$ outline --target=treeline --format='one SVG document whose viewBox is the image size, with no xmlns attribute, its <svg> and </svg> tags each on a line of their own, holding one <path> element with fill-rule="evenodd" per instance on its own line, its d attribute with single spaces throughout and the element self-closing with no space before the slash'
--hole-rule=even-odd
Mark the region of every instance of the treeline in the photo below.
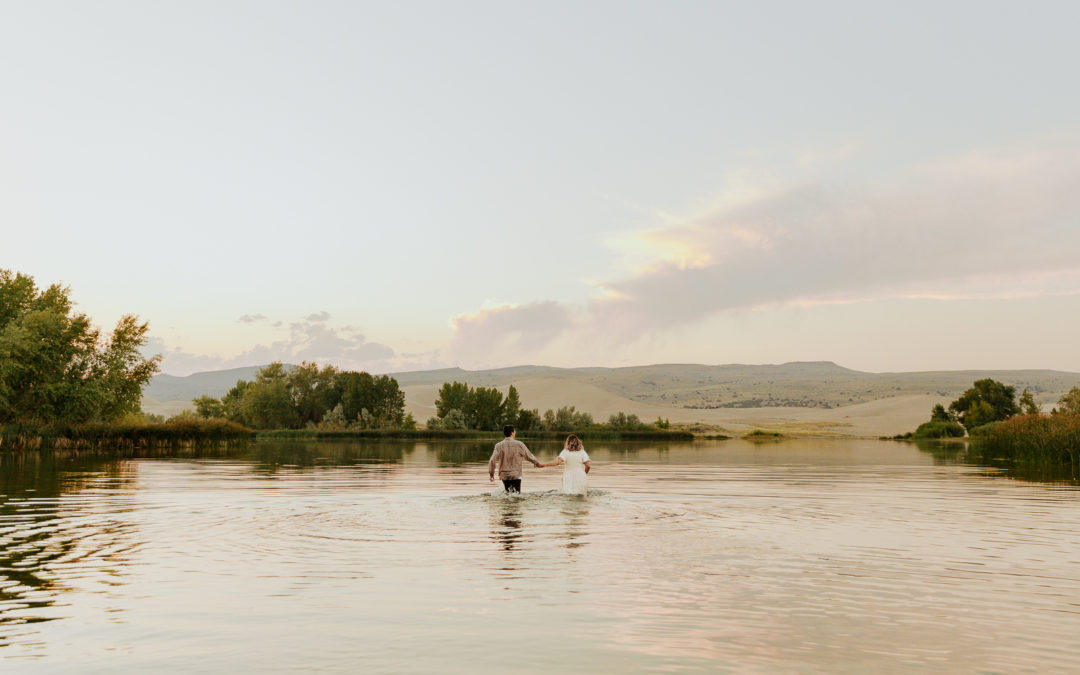
<svg viewBox="0 0 1080 675">
<path fill-rule="evenodd" d="M 635 415 L 620 412 L 610 416 L 607 424 L 596 423 L 591 414 L 578 410 L 573 406 L 563 406 L 557 409 L 548 409 L 542 414 L 537 410 L 523 407 L 517 388 L 511 385 L 505 396 L 494 387 L 470 387 L 467 383 L 455 382 L 442 384 L 435 403 L 437 416 L 428 419 L 425 426 L 430 430 L 470 430 L 495 431 L 507 424 L 513 424 L 519 432 L 580 431 L 592 428 L 599 430 L 604 428 L 621 432 L 645 432 L 669 429 L 670 420 L 658 419 L 654 425 L 645 424 Z"/>
<path fill-rule="evenodd" d="M 405 413 L 405 397 L 396 380 L 388 375 L 374 376 L 366 372 L 346 371 L 306 362 L 288 369 L 279 361 L 258 370 L 253 381 L 241 380 L 219 400 L 206 395 L 193 400 L 197 416 L 204 418 L 219 418 L 236 422 L 257 429 L 300 429 L 309 428 L 327 430 L 415 428 L 415 419 Z"/>
<path fill-rule="evenodd" d="M 920 426 L 911 436 L 915 438 L 939 438 L 983 435 L 996 424 L 1020 415 L 1035 416 L 1042 414 L 1041 406 L 1036 402 L 1031 392 L 1025 388 L 1017 399 L 1016 388 L 986 377 L 977 381 L 957 399 L 951 402 L 948 407 L 938 404 L 933 407 L 930 420 Z M 1075 387 L 1059 399 L 1058 406 L 1051 410 L 1050 415 L 1080 415 L 1080 387 Z"/>
<path fill-rule="evenodd" d="M 931 420 L 920 426 L 912 436 L 916 438 L 962 437 L 966 433 L 974 439 L 971 448 L 972 456 L 987 462 L 1004 461 L 1019 469 L 1047 478 L 1057 477 L 1064 469 L 1072 479 L 1080 479 L 1080 387 L 1074 387 L 1059 399 L 1058 405 L 1046 414 L 1026 388 L 1017 399 L 1015 388 L 990 379 L 983 379 L 976 382 L 947 408 L 939 404 L 934 407 Z"/>
</svg>

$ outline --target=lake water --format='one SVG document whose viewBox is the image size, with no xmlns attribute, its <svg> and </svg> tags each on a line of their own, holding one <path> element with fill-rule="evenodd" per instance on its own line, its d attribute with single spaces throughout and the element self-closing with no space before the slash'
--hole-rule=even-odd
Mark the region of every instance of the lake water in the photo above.
<svg viewBox="0 0 1080 675">
<path fill-rule="evenodd" d="M 874 441 L 795 440 L 761 445 L 735 441 L 657 445 L 620 443 L 590 445 L 592 493 L 586 498 L 555 495 L 560 469 L 526 469 L 523 496 L 492 496 L 485 469 L 490 443 L 364 444 L 259 444 L 228 458 L 130 459 L 0 458 L 0 672 L 350 672 L 877 671 L 1076 671 L 1080 662 L 1080 492 L 1073 486 L 1026 483 L 920 451 L 912 445 Z M 535 443 L 540 458 L 554 457 L 555 443 Z"/>
</svg>

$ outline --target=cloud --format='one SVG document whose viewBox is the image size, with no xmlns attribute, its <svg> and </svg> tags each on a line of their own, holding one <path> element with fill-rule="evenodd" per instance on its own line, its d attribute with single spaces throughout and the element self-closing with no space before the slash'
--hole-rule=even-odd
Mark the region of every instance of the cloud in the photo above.
<svg viewBox="0 0 1080 675">
<path fill-rule="evenodd" d="M 163 354 L 162 371 L 174 374 L 185 374 L 201 371 L 263 364 L 275 361 L 294 363 L 309 361 L 349 368 L 384 371 L 392 365 L 390 361 L 396 356 L 394 349 L 384 344 L 367 340 L 365 336 L 352 327 L 336 328 L 324 324 L 330 315 L 321 311 L 289 325 L 287 337 L 256 345 L 236 355 L 225 357 L 215 354 L 199 354 L 187 352 L 177 347 L 170 350 L 161 338 L 154 337 L 149 340 L 146 348 L 148 354 L 159 353 Z"/>
<path fill-rule="evenodd" d="M 652 261 L 623 277 L 597 283 L 602 294 L 579 307 L 548 301 L 490 309 L 453 319 L 455 353 L 478 360 L 507 346 L 542 354 L 553 345 L 600 353 L 694 324 L 719 313 L 780 307 L 873 301 L 888 298 L 1008 298 L 1080 292 L 1080 155 L 1077 138 L 1056 138 L 1049 142 L 966 154 L 919 168 L 891 181 L 854 188 L 809 183 L 749 192 L 755 195 L 698 217 L 665 218 L 668 226 L 632 235 L 634 242 L 623 249 L 650 249 Z"/>
<path fill-rule="evenodd" d="M 601 320 L 647 328 L 694 321 L 711 312 L 795 303 L 803 304 L 956 293 L 986 297 L 1010 297 L 1021 291 L 1037 294 L 1080 289 L 1080 170 L 1080 148 L 1073 146 L 976 153 L 923 168 L 895 184 L 860 190 L 840 190 L 817 185 L 803 185 L 770 194 L 749 204 L 710 215 L 693 224 L 647 233 L 662 251 L 693 251 L 694 259 L 668 257 L 639 275 L 602 284 L 613 298 L 594 302 L 591 308 Z"/>
<path fill-rule="evenodd" d="M 475 354 L 473 347 L 480 347 L 480 352 L 507 351 L 511 353 L 535 353 L 547 345 L 556 337 L 572 326 L 573 320 L 571 309 L 553 301 L 526 304 L 522 306 L 508 305 L 483 309 L 473 314 L 461 315 L 450 319 L 454 332 L 452 350 L 459 354 Z"/>
<path fill-rule="evenodd" d="M 268 321 L 268 319 L 265 315 L 261 314 L 245 314 L 237 319 L 238 322 L 250 324 L 259 322 Z"/>
</svg>

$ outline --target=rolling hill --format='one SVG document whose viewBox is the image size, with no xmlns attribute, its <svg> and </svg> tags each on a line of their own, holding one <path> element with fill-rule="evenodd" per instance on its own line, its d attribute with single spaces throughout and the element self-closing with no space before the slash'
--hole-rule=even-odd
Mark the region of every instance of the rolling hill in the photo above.
<svg viewBox="0 0 1080 675">
<path fill-rule="evenodd" d="M 978 379 L 989 377 L 1032 391 L 1042 404 L 1052 406 L 1062 394 L 1080 383 L 1080 374 L 1047 370 L 938 371 L 899 373 L 869 373 L 848 369 L 831 362 L 798 362 L 775 365 L 739 365 L 662 364 L 619 368 L 558 368 L 542 366 L 524 366 L 476 371 L 457 368 L 393 373 L 405 392 L 407 409 L 421 422 L 434 415 L 434 403 L 441 383 L 455 380 L 504 390 L 512 384 L 519 389 L 524 406 L 544 410 L 570 404 L 602 421 L 615 412 L 633 413 L 648 421 L 662 415 L 678 425 L 737 430 L 764 427 L 808 433 L 831 433 L 874 436 L 903 433 L 926 419 L 934 403 L 948 403 Z M 220 397 L 240 379 L 253 379 L 257 366 L 193 374 L 186 377 L 159 375 L 145 388 L 143 408 L 149 412 L 172 414 L 191 407 L 190 400 L 204 394 Z"/>
</svg>

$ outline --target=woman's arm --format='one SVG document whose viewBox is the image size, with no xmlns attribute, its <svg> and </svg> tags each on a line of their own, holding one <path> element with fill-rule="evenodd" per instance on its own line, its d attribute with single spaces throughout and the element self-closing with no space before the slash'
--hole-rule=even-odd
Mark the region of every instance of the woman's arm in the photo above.
<svg viewBox="0 0 1080 675">
<path fill-rule="evenodd" d="M 557 457 L 554 461 L 548 463 L 540 464 L 539 467 L 546 467 L 557 466 L 563 463 L 565 461 L 561 457 Z"/>
<path fill-rule="evenodd" d="M 584 464 L 585 471 L 588 475 L 591 469 L 591 462 L 587 460 Z"/>
</svg>

